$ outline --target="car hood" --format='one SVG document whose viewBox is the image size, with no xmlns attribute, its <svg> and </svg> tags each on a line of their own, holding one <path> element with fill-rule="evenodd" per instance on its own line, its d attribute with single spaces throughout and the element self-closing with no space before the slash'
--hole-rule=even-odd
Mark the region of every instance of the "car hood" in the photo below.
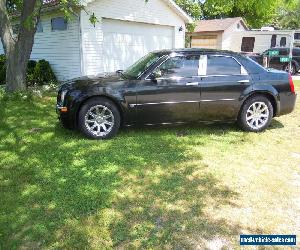
<svg viewBox="0 0 300 250">
<path fill-rule="evenodd" d="M 128 80 L 123 79 L 121 76 L 115 73 L 109 73 L 105 74 L 101 74 L 93 76 L 84 76 L 70 80 L 67 81 L 63 83 L 64 88 L 75 89 L 81 89 L 83 88 L 96 86 L 101 87 L 107 87 L 109 86 L 113 88 L 114 87 L 119 87 L 125 84 Z"/>
</svg>

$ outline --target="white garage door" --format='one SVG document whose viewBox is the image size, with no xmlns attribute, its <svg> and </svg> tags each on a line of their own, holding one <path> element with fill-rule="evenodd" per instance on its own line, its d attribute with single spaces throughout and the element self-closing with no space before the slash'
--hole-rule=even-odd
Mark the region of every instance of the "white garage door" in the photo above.
<svg viewBox="0 0 300 250">
<path fill-rule="evenodd" d="M 112 72 L 121 69 L 125 69 L 146 54 L 154 50 L 163 49 L 169 49 L 173 47 L 173 32 L 174 28 L 170 26 L 155 25 L 133 22 L 124 21 L 109 19 L 103 19 L 103 30 L 104 34 L 103 49 L 103 53 L 104 57 L 103 60 L 104 72 Z"/>
</svg>

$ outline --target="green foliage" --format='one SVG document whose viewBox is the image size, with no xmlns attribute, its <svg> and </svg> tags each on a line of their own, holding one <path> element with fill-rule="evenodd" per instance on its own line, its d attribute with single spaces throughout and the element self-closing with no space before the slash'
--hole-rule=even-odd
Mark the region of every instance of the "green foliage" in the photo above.
<svg viewBox="0 0 300 250">
<path fill-rule="evenodd" d="M 268 24 L 272 19 L 277 8 L 279 3 L 278 0 L 266 0 L 262 1 L 252 0 L 243 1 L 229 0 L 207 0 L 203 5 L 203 13 L 205 18 L 214 18 L 237 17 L 243 17 L 246 21 L 249 26 L 253 28 L 259 28 L 263 25 Z"/>
<path fill-rule="evenodd" d="M 200 1 L 194 0 L 175 0 L 176 3 L 189 15 L 195 19 L 198 20 L 202 17 L 202 13 L 201 6 L 199 2 Z"/>
<path fill-rule="evenodd" d="M 33 78 L 36 84 L 41 85 L 42 85 L 46 83 L 52 83 L 57 81 L 54 72 L 53 72 L 49 62 L 45 60 L 39 60 L 36 65 L 34 69 L 33 76 Z"/>
<path fill-rule="evenodd" d="M 28 86 L 50 84 L 57 83 L 57 80 L 53 71 L 48 61 L 44 60 L 41 60 L 37 62 L 33 60 L 29 60 L 27 68 L 26 78 Z M 4 55 L 0 55 L 0 85 L 6 84 L 5 83 L 6 73 L 6 68 L 5 66 L 6 60 Z"/>
<path fill-rule="evenodd" d="M 300 1 L 294 0 L 292 1 L 287 2 L 289 3 L 282 3 L 278 8 L 273 22 L 274 26 L 280 29 L 300 29 Z"/>
</svg>

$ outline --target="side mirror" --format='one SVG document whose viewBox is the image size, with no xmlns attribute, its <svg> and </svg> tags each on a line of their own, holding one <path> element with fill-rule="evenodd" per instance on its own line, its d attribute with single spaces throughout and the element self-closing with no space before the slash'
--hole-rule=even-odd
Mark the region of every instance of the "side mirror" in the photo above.
<svg viewBox="0 0 300 250">
<path fill-rule="evenodd" d="M 161 71 L 159 70 L 154 71 L 150 76 L 150 79 L 154 81 L 156 81 L 158 77 L 159 79 L 162 75 Z"/>
</svg>

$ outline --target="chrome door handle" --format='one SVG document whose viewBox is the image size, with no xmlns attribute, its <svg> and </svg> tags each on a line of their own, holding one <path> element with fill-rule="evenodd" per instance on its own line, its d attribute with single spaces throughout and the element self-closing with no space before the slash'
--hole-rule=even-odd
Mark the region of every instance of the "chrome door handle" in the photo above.
<svg viewBox="0 0 300 250">
<path fill-rule="evenodd" d="M 198 86 L 198 82 L 189 82 L 185 84 L 187 85 L 185 86 Z"/>
<path fill-rule="evenodd" d="M 242 80 L 238 81 L 238 83 L 249 83 L 251 81 L 247 80 Z"/>
</svg>

